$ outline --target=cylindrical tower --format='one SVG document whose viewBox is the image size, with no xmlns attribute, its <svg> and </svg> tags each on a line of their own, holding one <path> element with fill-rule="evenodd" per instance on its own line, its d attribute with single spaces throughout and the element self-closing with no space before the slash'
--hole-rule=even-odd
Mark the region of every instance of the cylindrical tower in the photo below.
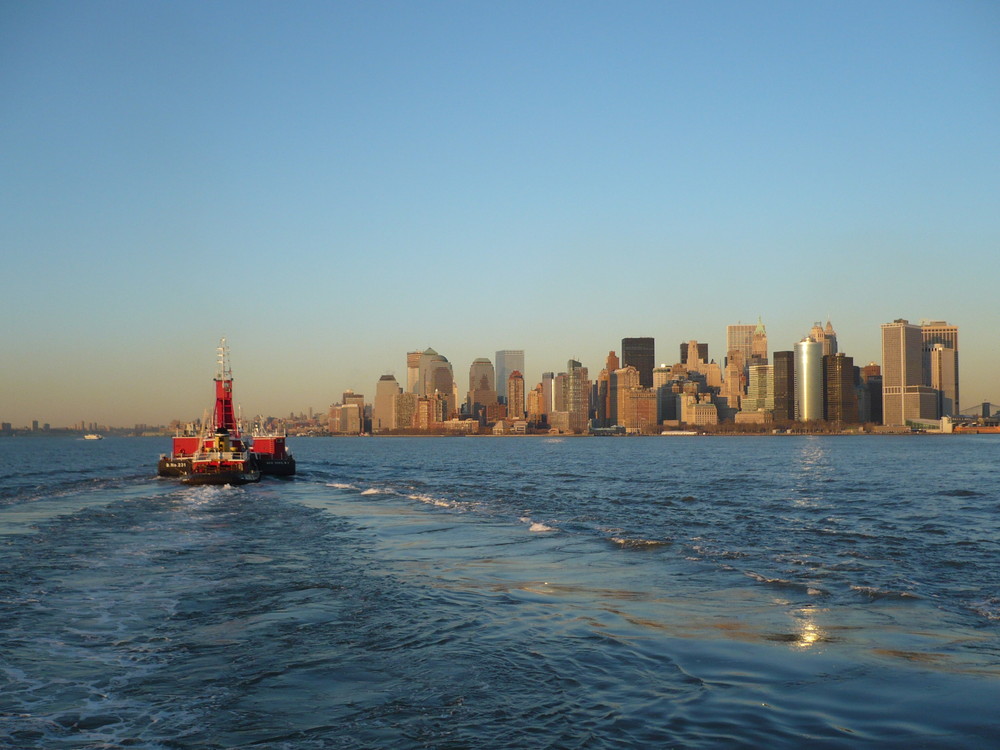
<svg viewBox="0 0 1000 750">
<path fill-rule="evenodd" d="M 794 377 L 795 381 L 795 418 L 799 421 L 808 421 L 822 419 L 824 415 L 823 402 L 823 370 L 822 366 L 823 344 L 807 337 L 795 345 Z"/>
</svg>

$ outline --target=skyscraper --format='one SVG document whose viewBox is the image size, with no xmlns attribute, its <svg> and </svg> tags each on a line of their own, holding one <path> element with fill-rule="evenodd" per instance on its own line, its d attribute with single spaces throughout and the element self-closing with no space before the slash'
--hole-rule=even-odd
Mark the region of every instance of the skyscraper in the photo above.
<svg viewBox="0 0 1000 750">
<path fill-rule="evenodd" d="M 958 328 L 943 321 L 922 321 L 921 326 L 923 363 L 925 375 L 923 384 L 934 388 L 939 391 L 940 411 L 941 416 L 953 416 L 959 413 L 959 353 Z M 942 350 L 936 355 L 938 359 L 936 364 L 932 363 L 932 353 L 938 345 Z"/>
<path fill-rule="evenodd" d="M 742 410 L 748 412 L 775 411 L 774 382 L 774 365 L 759 364 L 749 366 L 749 373 L 747 394 L 742 403 Z"/>
<path fill-rule="evenodd" d="M 406 393 L 416 393 L 418 388 L 419 380 L 419 363 L 423 352 L 419 351 L 412 351 L 407 353 L 407 370 Z"/>
<path fill-rule="evenodd" d="M 751 349 L 749 365 L 759 365 L 768 364 L 768 349 L 766 329 L 760 317 L 751 338 Z"/>
<path fill-rule="evenodd" d="M 613 412 L 615 416 L 615 424 L 623 425 L 627 415 L 627 402 L 630 392 L 641 387 L 640 373 L 634 366 L 626 365 L 612 373 L 611 397 L 614 401 Z"/>
<path fill-rule="evenodd" d="M 809 337 L 795 344 L 794 380 L 795 384 L 795 418 L 799 421 L 810 421 L 824 418 L 823 399 L 824 395 L 822 357 L 823 345 Z"/>
<path fill-rule="evenodd" d="M 556 377 L 555 373 L 550 371 L 542 374 L 541 387 L 542 385 L 541 397 L 542 401 L 541 405 L 542 413 L 546 415 L 556 410 L 555 405 L 555 381 Z"/>
<path fill-rule="evenodd" d="M 476 358 L 470 367 L 469 382 L 469 388 L 466 402 L 469 415 L 478 419 L 487 405 L 499 403 L 494 377 L 494 367 L 492 361 L 486 358 Z"/>
<path fill-rule="evenodd" d="M 837 354 L 823 356 L 825 418 L 829 421 L 849 424 L 858 423 L 858 404 L 857 391 L 855 387 L 853 358 L 837 352 Z"/>
<path fill-rule="evenodd" d="M 943 416 L 954 416 L 959 413 L 958 398 L 958 352 L 954 350 L 936 342 L 930 352 L 930 386 L 938 392 L 939 414 Z"/>
<path fill-rule="evenodd" d="M 655 366 L 654 347 L 654 339 L 650 337 L 640 337 L 638 338 L 623 338 L 621 343 L 622 349 L 622 366 L 634 366 L 639 374 L 641 387 L 652 387 L 652 374 Z"/>
<path fill-rule="evenodd" d="M 566 410 L 569 414 L 569 429 L 575 432 L 581 432 L 586 429 L 589 416 L 591 383 L 588 378 L 588 370 L 580 362 L 570 359 L 567 364 L 566 383 Z"/>
<path fill-rule="evenodd" d="M 753 336 L 756 329 L 755 325 L 736 324 L 738 325 L 728 325 L 726 331 L 726 339 L 727 365 L 732 351 L 738 351 L 742 353 L 744 363 L 749 363 L 752 354 Z"/>
<path fill-rule="evenodd" d="M 903 319 L 897 319 L 891 323 L 882 324 L 883 424 L 891 426 L 905 426 L 909 420 L 937 418 L 938 394 L 932 387 L 923 385 L 925 379 L 922 354 L 923 339 L 921 328 Z"/>
<path fill-rule="evenodd" d="M 395 420 L 394 409 L 394 397 L 402 391 L 394 375 L 386 374 L 381 377 L 376 386 L 372 416 L 372 432 L 378 432 L 393 429 Z"/>
<path fill-rule="evenodd" d="M 688 341 L 680 343 L 680 349 L 679 362 L 688 365 L 690 370 L 690 361 L 696 362 L 699 360 L 708 364 L 708 344 L 695 341 Z M 694 345 L 694 356 L 692 361 L 690 347 Z"/>
<path fill-rule="evenodd" d="M 354 393 L 350 388 L 342 393 L 342 405 L 347 406 L 354 406 L 357 410 L 359 422 L 359 428 L 356 432 L 362 432 L 365 428 L 365 400 L 363 394 Z"/>
<path fill-rule="evenodd" d="M 829 355 L 838 353 L 838 347 L 837 336 L 832 326 L 832 323 L 828 320 L 824 328 L 819 322 L 815 322 L 810 332 L 810 338 L 820 343 L 822 347 L 822 355 Z"/>
<path fill-rule="evenodd" d="M 882 383 L 881 366 L 874 362 L 860 368 L 860 379 L 866 401 L 866 410 L 862 415 L 859 403 L 859 421 L 883 423 L 883 412 Z"/>
<path fill-rule="evenodd" d="M 452 366 L 445 357 L 439 354 L 430 347 L 421 354 L 419 369 L 418 395 L 425 397 L 431 397 L 437 394 L 444 402 L 445 419 L 457 408 L 454 395 L 454 380 Z"/>
<path fill-rule="evenodd" d="M 795 420 L 794 362 L 794 351 L 780 351 L 774 353 L 774 417 L 776 421 L 784 422 Z"/>
<path fill-rule="evenodd" d="M 498 390 L 503 392 L 498 394 L 505 403 L 506 401 L 505 385 L 509 376 L 512 371 L 517 370 L 523 374 L 525 372 L 524 361 L 524 350 L 499 350 L 495 352 L 495 381 L 499 386 Z"/>
<path fill-rule="evenodd" d="M 607 427 L 613 425 L 612 416 L 615 412 L 615 408 L 610 401 L 612 380 L 614 373 L 620 366 L 618 357 L 614 351 L 610 351 L 607 357 L 605 366 L 599 374 L 597 380 L 596 405 L 596 417 L 598 426 Z"/>
<path fill-rule="evenodd" d="M 525 413 L 525 386 L 523 376 L 519 370 L 513 370 L 508 377 L 506 390 L 507 394 L 507 414 L 509 419 L 514 420 L 519 420 L 524 419 Z"/>
</svg>

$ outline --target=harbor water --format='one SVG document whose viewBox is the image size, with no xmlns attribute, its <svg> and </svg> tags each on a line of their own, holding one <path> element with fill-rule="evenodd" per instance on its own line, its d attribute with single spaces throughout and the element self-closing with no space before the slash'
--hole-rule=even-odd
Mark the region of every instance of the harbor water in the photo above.
<svg viewBox="0 0 1000 750">
<path fill-rule="evenodd" d="M 1000 436 L 544 438 L 303 438 L 289 440 L 300 467 L 297 477 L 238 487 L 191 487 L 155 476 L 156 458 L 170 448 L 167 438 L 0 437 L 0 747 L 7 748 L 993 748 L 1000 734 Z"/>
</svg>

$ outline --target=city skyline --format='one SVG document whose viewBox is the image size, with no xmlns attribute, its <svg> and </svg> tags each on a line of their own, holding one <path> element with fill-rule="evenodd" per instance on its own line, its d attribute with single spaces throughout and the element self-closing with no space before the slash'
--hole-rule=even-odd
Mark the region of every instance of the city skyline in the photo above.
<svg viewBox="0 0 1000 750">
<path fill-rule="evenodd" d="M 765 321 L 770 351 L 791 350 L 816 321 L 833 320 L 840 348 L 860 366 L 881 359 L 880 325 L 897 319 L 946 321 L 962 330 L 960 409 L 1000 398 L 994 279 L 1000 271 L 1000 142 L 1000 7 L 987 3 L 919 2 L 722 5 L 639 2 L 620 8 L 595 3 L 366 5 L 341 4 L 40 2 L 0 8 L 0 139 L 0 242 L 3 248 L 0 420 L 5 422 L 155 424 L 200 415 L 210 395 L 214 348 L 222 335 L 231 343 L 237 398 L 248 415 L 324 409 L 350 388 L 372 400 L 379 376 L 391 374 L 406 387 L 405 352 L 435 347 L 460 369 L 506 348 L 525 351 L 525 387 L 573 359 L 596 375 L 624 337 L 655 338 L 657 364 L 674 361 L 681 341 L 704 341 L 721 367 L 727 326 Z"/>
<path fill-rule="evenodd" d="M 350 419 L 360 419 L 365 405 L 374 410 L 379 396 L 391 402 L 391 394 L 396 392 L 426 395 L 436 392 L 447 393 L 448 402 L 442 406 L 441 418 L 450 413 L 462 412 L 480 396 L 505 403 L 508 384 L 498 385 L 493 359 L 479 356 L 468 363 L 455 360 L 431 347 L 421 351 L 409 351 L 402 354 L 404 376 L 397 378 L 395 372 L 382 373 L 369 384 L 355 384 L 329 400 L 328 404 L 302 406 L 271 412 L 251 411 L 243 414 L 246 419 L 258 416 L 281 419 L 295 414 L 324 415 L 327 410 L 357 402 L 358 410 Z M 662 342 L 657 349 L 655 337 L 623 337 L 619 348 L 610 350 L 601 365 L 615 361 L 615 368 L 629 366 L 621 357 L 622 348 L 640 341 L 648 354 L 651 348 L 656 354 L 655 371 L 669 372 L 672 365 L 690 364 L 689 344 L 697 342 L 699 360 L 707 348 L 708 359 L 703 362 L 715 366 L 722 398 L 729 397 L 731 406 L 739 411 L 739 397 L 745 398 L 762 385 L 754 382 L 752 368 L 763 360 L 769 372 L 783 356 L 795 361 L 794 371 L 811 373 L 809 381 L 819 377 L 824 366 L 821 361 L 825 354 L 837 354 L 840 338 L 829 319 L 824 323 L 815 320 L 808 333 L 788 348 L 779 348 L 780 344 L 769 344 L 765 322 L 759 318 L 753 325 L 733 324 L 726 327 L 724 347 L 733 346 L 734 336 L 747 336 L 740 329 L 755 329 L 755 358 L 743 363 L 743 375 L 732 381 L 734 371 L 716 356 L 721 349 L 714 349 L 710 343 L 692 340 L 681 345 L 681 356 L 668 357 L 672 343 Z M 910 347 L 916 373 L 907 377 L 911 380 L 927 377 L 930 384 L 941 372 L 942 353 L 946 351 L 951 359 L 950 380 L 934 386 L 941 389 L 938 408 L 949 414 L 977 410 L 983 401 L 956 406 L 953 398 L 958 389 L 958 361 L 966 356 L 966 349 L 958 350 L 959 327 L 945 321 L 922 320 L 917 323 L 898 319 L 880 325 L 881 339 L 881 356 L 863 361 L 840 349 L 839 353 L 863 371 L 870 365 L 883 370 L 886 366 L 886 331 L 907 328 L 913 332 L 915 344 Z M 530 389 L 552 383 L 548 376 L 564 375 L 571 366 L 591 370 L 592 382 L 596 389 L 599 367 L 573 358 L 551 369 L 542 369 L 536 376 L 521 372 L 526 356 L 525 350 L 496 350 L 496 360 L 513 357 L 520 367 L 514 371 L 522 381 L 522 398 Z M 87 417 L 61 423 L 35 417 L 20 423 L 0 415 L 0 421 L 15 430 L 48 425 L 60 429 L 88 425 L 126 428 L 131 425 Z M 824 395 L 813 390 L 809 395 L 795 390 L 793 419 L 801 420 L 800 406 L 809 403 L 807 420 L 825 418 L 823 411 Z M 133 423 L 153 427 L 179 421 L 196 421 L 199 417 L 193 411 L 184 415 L 175 415 L 165 420 L 138 420 Z M 890 386 L 896 385 L 897 349 L 889 348 Z M 795 389 L 804 388 L 806 382 L 795 376 Z M 243 405 L 236 387 L 236 404 L 243 412 Z M 391 384 L 391 391 L 385 391 L 382 386 Z M 640 385 L 637 369 L 635 387 Z M 750 410 L 765 407 L 760 403 Z M 747 373 L 751 374 L 750 383 L 745 378 Z M 809 389 L 822 388 L 819 383 Z M 600 410 L 595 402 L 590 407 Z"/>
</svg>

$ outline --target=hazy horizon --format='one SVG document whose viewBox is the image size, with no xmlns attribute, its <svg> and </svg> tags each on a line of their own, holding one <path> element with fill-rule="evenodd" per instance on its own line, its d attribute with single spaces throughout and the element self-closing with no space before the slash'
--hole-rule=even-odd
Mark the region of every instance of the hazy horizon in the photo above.
<svg viewBox="0 0 1000 750">
<path fill-rule="evenodd" d="M 0 420 L 14 424 L 95 422 L 123 425 L 195 418 L 211 403 L 216 345 L 224 335 L 231 346 L 236 396 L 246 415 L 325 409 L 349 388 L 373 398 L 376 381 L 387 372 L 405 382 L 406 352 L 431 346 L 451 361 L 461 390 L 473 359 L 524 348 L 528 382 L 577 358 L 595 375 L 623 337 L 653 336 L 658 362 L 674 363 L 679 342 L 698 339 L 722 362 L 727 324 L 764 321 L 771 351 L 791 349 L 817 321 L 832 320 L 841 350 L 861 365 L 881 359 L 880 325 L 896 318 L 942 320 L 959 327 L 962 407 L 1000 399 L 995 279 L 1000 268 L 1000 142 L 1000 6 L 987 2 L 878 3 L 508 3 L 349 4 L 36 2 L 0 6 L 0 177 L 4 283 Z"/>
</svg>

